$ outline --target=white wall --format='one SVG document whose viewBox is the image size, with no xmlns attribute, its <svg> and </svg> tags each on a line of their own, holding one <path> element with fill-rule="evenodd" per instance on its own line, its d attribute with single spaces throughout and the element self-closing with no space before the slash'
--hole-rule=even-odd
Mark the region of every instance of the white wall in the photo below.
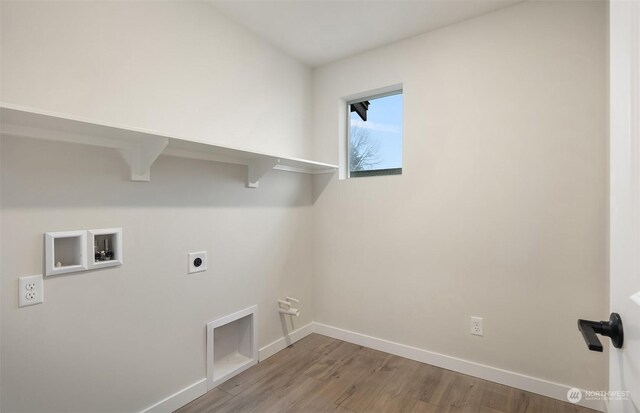
<svg viewBox="0 0 640 413">
<path fill-rule="evenodd" d="M 314 285 L 316 321 L 412 346 L 548 380 L 595 390 L 607 389 L 606 356 L 588 351 L 576 327 L 576 318 L 605 319 L 608 313 L 607 224 L 607 15 L 605 2 L 528 2 L 319 68 L 314 71 L 314 152 L 319 161 L 337 162 L 345 125 L 342 97 L 399 83 L 404 85 L 404 175 L 339 180 L 334 176 L 314 205 L 315 226 Z M 469 316 L 485 317 L 485 337 L 469 335 Z"/>
<path fill-rule="evenodd" d="M 254 304 L 259 306 L 258 345 L 263 346 L 283 336 L 284 332 L 312 322 L 311 178 L 307 175 L 275 171 L 263 177 L 259 190 L 245 189 L 246 167 L 162 156 L 154 165 L 151 183 L 128 182 L 125 164 L 114 150 L 7 137 L 2 140 L 2 330 L 2 410 L 8 412 L 114 412 L 139 411 L 206 376 L 205 351 L 205 323 Z M 124 230 L 124 266 L 44 279 L 45 303 L 18 309 L 17 276 L 42 273 L 43 233 L 47 231 L 118 227 Z M 282 325 L 275 299 L 288 295 L 302 298 L 302 312 L 294 327 Z M 209 271 L 196 275 L 186 275 L 188 251 L 208 250 Z"/>
<path fill-rule="evenodd" d="M 165 157 L 154 163 L 152 183 L 130 183 L 122 159 L 111 150 L 3 137 L 1 166 L 2 286 L 2 411 L 137 411 L 204 377 L 204 323 L 256 302 L 261 307 L 259 341 L 262 346 L 284 334 L 273 303 L 277 295 L 298 294 L 305 302 L 297 327 L 312 320 L 537 377 L 591 389 L 606 388 L 606 358 L 587 351 L 574 323 L 577 317 L 597 319 L 607 315 L 606 6 L 598 2 L 529 2 L 317 69 L 312 86 L 310 70 L 219 16 L 208 4 L 185 2 L 2 2 L 2 101 L 72 115 L 293 156 L 310 156 L 335 163 L 338 159 L 342 97 L 402 82 L 405 90 L 404 175 L 329 182 L 323 192 L 311 193 L 309 177 L 277 171 L 266 175 L 257 191 L 245 189 L 243 167 Z M 120 268 L 46 279 L 44 305 L 17 309 L 17 276 L 42 272 L 42 233 L 46 231 L 122 225 L 125 232 L 125 265 Z M 212 268 L 205 275 L 185 276 L 186 252 L 207 248 Z M 485 316 L 485 338 L 469 336 L 469 315 Z M 313 146 L 308 132 L 313 117 Z"/>
<path fill-rule="evenodd" d="M 112 150 L 3 137 L 1 169 L 2 285 L 1 309 L 2 411 L 11 412 L 113 412 L 138 411 L 205 377 L 205 322 L 258 303 L 260 347 L 282 337 L 284 332 L 312 321 L 311 180 L 309 176 L 275 171 L 262 178 L 259 190 L 245 189 L 246 167 L 162 157 L 153 165 L 151 183 L 128 182 L 126 163 Z M 105 122 L 122 124 L 292 156 L 309 156 L 311 70 L 218 15 L 208 2 L 2 2 L 2 101 Z M 45 279 L 45 304 L 17 309 L 17 277 L 42 272 L 44 231 L 108 227 L 124 227 L 125 263 L 123 267 Z M 282 324 L 274 301 L 283 295 L 301 296 L 303 313 L 294 326 Z M 186 276 L 187 251 L 208 250 L 210 266 L 205 274 Z"/>
<path fill-rule="evenodd" d="M 2 34 L 1 38 L 2 62 L 1 95 L 2 101 L 100 121 L 156 130 L 172 135 L 183 136 L 290 156 L 310 157 L 309 111 L 311 74 L 308 68 L 223 17 L 207 1 L 2 1 Z"/>
</svg>

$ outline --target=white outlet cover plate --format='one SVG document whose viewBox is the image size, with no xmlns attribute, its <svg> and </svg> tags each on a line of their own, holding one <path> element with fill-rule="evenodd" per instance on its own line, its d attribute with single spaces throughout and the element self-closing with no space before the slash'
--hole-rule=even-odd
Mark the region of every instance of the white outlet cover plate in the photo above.
<svg viewBox="0 0 640 413">
<path fill-rule="evenodd" d="M 188 272 L 189 274 L 206 271 L 207 269 L 207 251 L 201 251 L 199 252 L 192 252 L 188 254 Z M 201 258 L 202 262 L 200 266 L 196 266 L 194 262 L 197 258 Z"/>
<path fill-rule="evenodd" d="M 483 336 L 483 318 L 479 317 L 473 317 L 472 315 L 470 325 L 470 330 L 472 335 Z"/>
<path fill-rule="evenodd" d="M 42 275 L 33 275 L 31 276 L 27 276 L 19 277 L 19 307 L 29 306 L 42 303 L 44 300 L 43 277 Z"/>
</svg>

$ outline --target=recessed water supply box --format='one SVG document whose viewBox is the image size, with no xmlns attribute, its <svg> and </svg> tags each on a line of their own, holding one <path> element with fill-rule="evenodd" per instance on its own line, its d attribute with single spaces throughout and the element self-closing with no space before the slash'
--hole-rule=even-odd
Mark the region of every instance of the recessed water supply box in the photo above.
<svg viewBox="0 0 640 413">
<path fill-rule="evenodd" d="M 107 229 L 96 229 L 88 230 L 88 250 L 89 261 L 88 265 L 89 269 L 94 269 L 122 265 L 123 263 L 123 245 L 122 228 L 111 228 Z"/>
<path fill-rule="evenodd" d="M 56 275 L 87 270 L 87 255 L 86 251 L 87 239 L 87 232 L 82 229 L 77 231 L 71 231 L 49 232 L 45 233 L 45 272 L 46 276 Z"/>
<path fill-rule="evenodd" d="M 213 321 L 207 324 L 207 386 L 209 390 L 256 364 L 258 360 L 257 335 L 257 326 L 256 321 L 257 305 L 248 308 Z"/>
</svg>

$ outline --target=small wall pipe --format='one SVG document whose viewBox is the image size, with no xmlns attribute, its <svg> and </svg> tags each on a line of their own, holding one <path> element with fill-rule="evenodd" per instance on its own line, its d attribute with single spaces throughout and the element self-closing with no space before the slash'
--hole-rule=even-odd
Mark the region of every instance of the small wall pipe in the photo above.
<svg viewBox="0 0 640 413">
<path fill-rule="evenodd" d="M 286 309 L 280 308 L 279 311 L 282 314 L 295 316 L 299 316 L 300 310 L 298 309 L 292 308 Z"/>
<path fill-rule="evenodd" d="M 278 304 L 288 309 L 291 307 L 291 303 L 283 300 L 278 300 Z"/>
</svg>

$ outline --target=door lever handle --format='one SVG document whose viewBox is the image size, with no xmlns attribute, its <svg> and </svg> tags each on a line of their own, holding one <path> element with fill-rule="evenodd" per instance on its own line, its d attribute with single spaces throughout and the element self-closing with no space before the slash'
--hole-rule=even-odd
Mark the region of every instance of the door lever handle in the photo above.
<svg viewBox="0 0 640 413">
<path fill-rule="evenodd" d="M 603 347 L 596 334 L 601 334 L 599 335 L 610 337 L 612 343 L 615 348 L 622 348 L 624 336 L 622 321 L 620 315 L 616 313 L 611 313 L 609 321 L 592 321 L 579 319 L 577 325 L 590 351 L 603 352 Z"/>
</svg>

